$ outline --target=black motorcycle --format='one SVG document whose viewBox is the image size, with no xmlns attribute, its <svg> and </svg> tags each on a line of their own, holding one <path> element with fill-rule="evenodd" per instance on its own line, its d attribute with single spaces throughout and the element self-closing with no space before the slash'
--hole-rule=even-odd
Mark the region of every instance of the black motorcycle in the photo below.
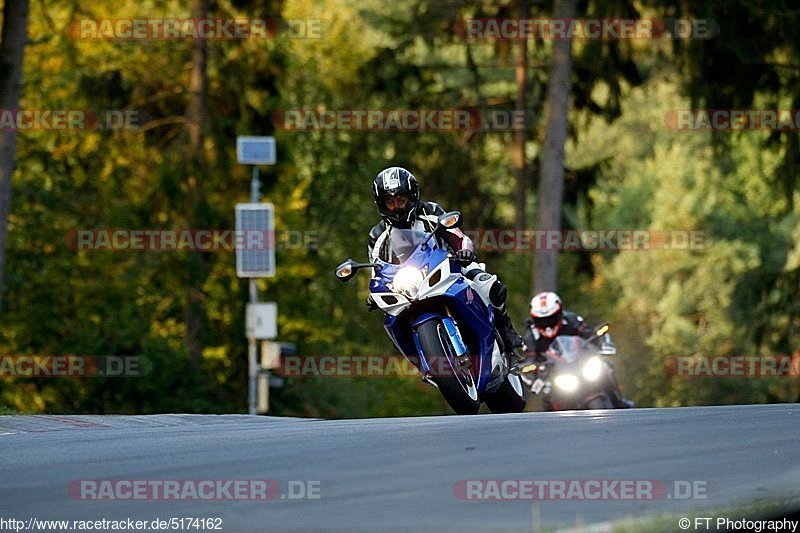
<svg viewBox="0 0 800 533">
<path fill-rule="evenodd" d="M 578 336 L 556 336 L 544 356 L 536 356 L 528 358 L 519 367 L 521 378 L 534 394 L 542 394 L 545 411 L 601 409 L 614 409 L 612 398 L 620 394 L 611 365 L 604 358 L 616 354 L 616 348 L 609 342 L 604 342 L 598 346 L 598 341 L 604 338 L 610 326 L 604 324 L 598 328 L 588 340 Z"/>
</svg>

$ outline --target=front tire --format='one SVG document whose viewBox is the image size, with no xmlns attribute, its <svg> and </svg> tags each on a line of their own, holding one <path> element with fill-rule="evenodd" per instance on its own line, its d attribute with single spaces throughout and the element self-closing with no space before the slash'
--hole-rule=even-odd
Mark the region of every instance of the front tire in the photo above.
<svg viewBox="0 0 800 533">
<path fill-rule="evenodd" d="M 524 410 L 527 402 L 526 389 L 518 376 L 509 374 L 501 385 L 494 393 L 485 394 L 485 402 L 490 411 L 495 414 L 506 413 L 519 413 Z M 516 380 L 516 389 L 512 382 L 511 379 Z M 519 387 L 519 391 L 515 390 Z"/>
<path fill-rule="evenodd" d="M 592 399 L 587 405 L 587 409 L 613 409 L 614 407 L 610 399 L 604 394 L 599 396 Z"/>
<path fill-rule="evenodd" d="M 456 414 L 463 415 L 477 414 L 480 407 L 480 401 L 477 395 L 477 388 L 471 373 L 468 369 L 460 367 L 455 361 L 455 352 L 443 326 L 439 320 L 428 320 L 417 327 L 417 333 L 422 350 L 434 372 L 432 379 L 438 387 L 442 395 Z"/>
</svg>

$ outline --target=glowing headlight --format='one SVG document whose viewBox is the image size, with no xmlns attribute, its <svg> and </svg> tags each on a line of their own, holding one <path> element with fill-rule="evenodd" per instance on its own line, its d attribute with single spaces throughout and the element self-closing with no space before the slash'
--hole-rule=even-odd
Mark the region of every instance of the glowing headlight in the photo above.
<svg viewBox="0 0 800 533">
<path fill-rule="evenodd" d="M 413 298 L 417 295 L 420 285 L 424 278 L 423 272 L 415 267 L 405 267 L 400 269 L 394 277 L 392 283 L 392 290 L 402 294 L 409 298 Z"/>
<path fill-rule="evenodd" d="M 582 374 L 584 378 L 590 381 L 593 381 L 599 378 L 602 370 L 602 362 L 599 357 L 595 357 L 590 358 L 583 366 L 582 370 Z"/>
<path fill-rule="evenodd" d="M 578 388 L 579 382 L 578 378 L 574 375 L 570 374 L 563 374 L 555 377 L 554 382 L 555 386 L 567 392 L 573 392 Z"/>
</svg>

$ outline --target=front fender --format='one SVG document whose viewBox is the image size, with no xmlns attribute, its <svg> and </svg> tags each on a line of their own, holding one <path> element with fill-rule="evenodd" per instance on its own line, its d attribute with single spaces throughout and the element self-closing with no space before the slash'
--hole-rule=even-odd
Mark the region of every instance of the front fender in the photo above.
<svg viewBox="0 0 800 533">
<path fill-rule="evenodd" d="M 455 350 L 455 355 L 460 356 L 467 354 L 468 350 L 452 317 L 448 315 L 443 316 L 438 313 L 424 313 L 418 317 L 412 322 L 412 326 L 415 331 L 415 340 L 416 338 L 416 329 L 419 325 L 431 320 L 440 320 L 444 327 L 450 341 Z M 419 356 L 423 355 L 419 350 Z M 416 347 L 420 348 L 418 342 Z"/>
</svg>

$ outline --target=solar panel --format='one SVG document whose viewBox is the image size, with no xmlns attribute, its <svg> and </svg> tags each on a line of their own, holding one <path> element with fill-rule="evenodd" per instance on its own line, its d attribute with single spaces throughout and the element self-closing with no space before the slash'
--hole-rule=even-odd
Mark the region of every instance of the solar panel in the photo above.
<svg viewBox="0 0 800 533">
<path fill-rule="evenodd" d="M 252 278 L 270 277 L 275 275 L 275 254 L 274 207 L 271 203 L 241 203 L 236 205 L 236 261 L 237 277 Z"/>
<path fill-rule="evenodd" d="M 241 164 L 260 165 L 273 165 L 276 161 L 276 147 L 275 138 L 270 136 L 238 136 L 236 146 L 237 158 L 237 162 Z"/>
</svg>

